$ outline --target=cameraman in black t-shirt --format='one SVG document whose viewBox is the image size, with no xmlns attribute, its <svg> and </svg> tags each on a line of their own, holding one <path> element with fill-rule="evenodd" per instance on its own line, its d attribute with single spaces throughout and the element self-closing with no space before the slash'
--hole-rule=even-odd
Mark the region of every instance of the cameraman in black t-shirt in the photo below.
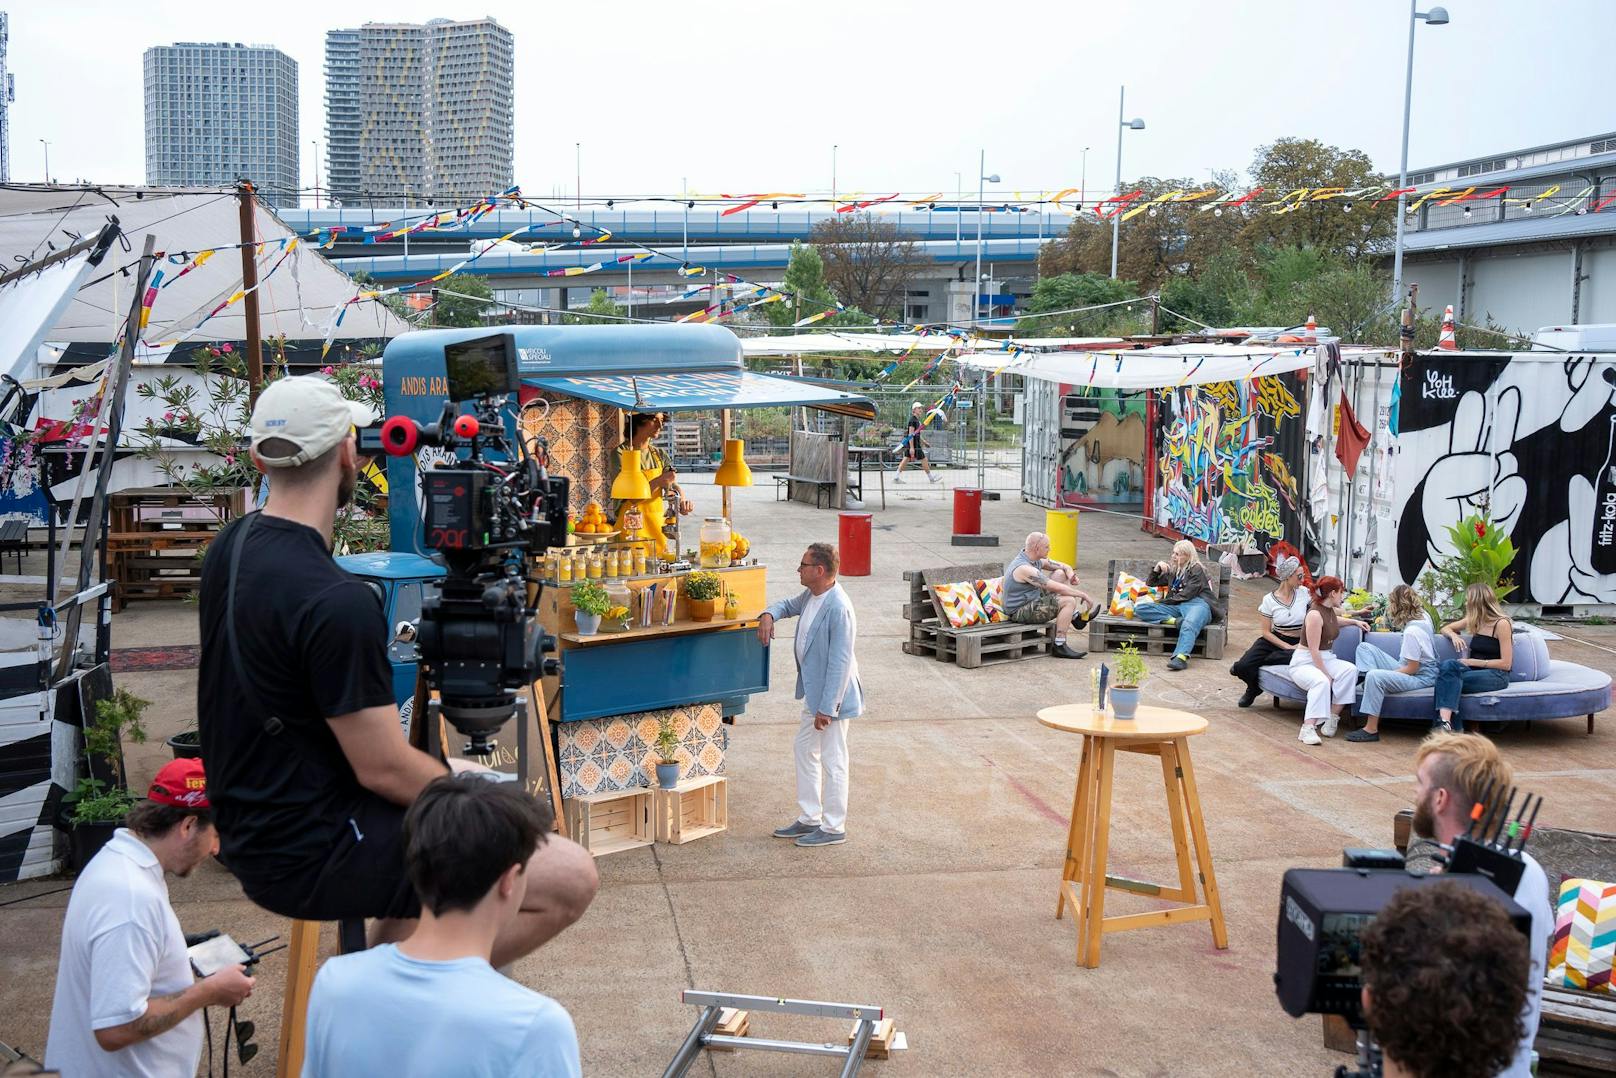
<svg viewBox="0 0 1616 1078">
<path fill-rule="evenodd" d="M 221 844 L 220 856 L 253 901 L 277 914 L 302 919 L 380 918 L 372 943 L 406 938 L 421 907 L 403 867 L 402 825 L 405 809 L 428 783 L 450 770 L 443 762 L 409 746 L 402 731 L 386 655 L 388 628 L 378 596 L 334 562 L 331 551 L 334 516 L 353 497 L 360 461 L 352 428 L 374 420 L 367 407 L 347 401 L 333 384 L 315 376 L 273 382 L 261 395 L 251 416 L 252 457 L 272 480 L 265 508 L 231 523 L 208 549 L 201 572 L 201 653 L 198 692 L 199 729 Z M 496 967 L 531 951 L 579 918 L 596 893 L 597 877 L 590 854 L 569 840 L 552 835 L 529 860 L 523 913 L 495 941 Z"/>
</svg>

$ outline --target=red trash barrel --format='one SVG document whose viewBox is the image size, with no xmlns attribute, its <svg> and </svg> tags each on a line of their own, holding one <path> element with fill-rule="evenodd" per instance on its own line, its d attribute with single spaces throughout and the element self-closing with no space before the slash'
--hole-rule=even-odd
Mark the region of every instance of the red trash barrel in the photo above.
<svg viewBox="0 0 1616 1078">
<path fill-rule="evenodd" d="M 867 512 L 842 512 L 839 516 L 839 536 L 840 576 L 871 576 L 871 528 L 872 514 Z"/>
<path fill-rule="evenodd" d="M 953 510 L 953 534 L 958 535 L 977 535 L 981 533 L 981 508 L 983 491 L 981 489 L 955 488 Z"/>
</svg>

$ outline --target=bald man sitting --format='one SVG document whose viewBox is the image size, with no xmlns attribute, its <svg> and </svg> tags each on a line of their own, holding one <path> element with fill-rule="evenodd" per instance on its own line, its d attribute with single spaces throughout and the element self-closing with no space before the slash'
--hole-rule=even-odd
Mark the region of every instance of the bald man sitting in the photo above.
<svg viewBox="0 0 1616 1078">
<path fill-rule="evenodd" d="M 1087 656 L 1086 646 L 1068 644 L 1067 629 L 1083 624 L 1092 616 L 1095 606 L 1093 599 L 1077 587 L 1079 579 L 1073 567 L 1048 558 L 1052 543 L 1045 533 L 1035 532 L 1028 535 L 1022 549 L 1006 566 L 1004 580 L 1004 603 L 1007 616 L 1013 621 L 1025 624 L 1040 624 L 1054 621 L 1055 627 L 1054 654 L 1060 657 L 1078 659 Z"/>
</svg>

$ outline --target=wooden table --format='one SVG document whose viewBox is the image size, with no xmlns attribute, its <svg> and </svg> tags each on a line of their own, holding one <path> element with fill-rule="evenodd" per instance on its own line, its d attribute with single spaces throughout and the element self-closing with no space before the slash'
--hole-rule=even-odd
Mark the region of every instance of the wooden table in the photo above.
<svg viewBox="0 0 1616 1078">
<path fill-rule="evenodd" d="M 1210 920 L 1215 948 L 1227 949 L 1227 935 L 1187 740 L 1207 730 L 1207 719 L 1185 711 L 1141 705 L 1134 720 L 1117 720 L 1109 714 L 1096 715 L 1088 703 L 1049 707 L 1038 711 L 1038 722 L 1052 729 L 1082 735 L 1083 741 L 1064 866 L 1057 899 L 1057 920 L 1070 902 L 1077 926 L 1077 963 L 1093 969 L 1100 963 L 1102 933 L 1197 920 Z M 1177 888 L 1111 875 L 1106 872 L 1115 752 L 1120 751 L 1159 756 L 1179 873 Z M 1152 912 L 1106 917 L 1103 904 L 1107 887 L 1186 904 Z M 1197 901 L 1196 876 L 1191 866 L 1192 851 L 1205 901 Z"/>
<path fill-rule="evenodd" d="M 861 502 L 865 502 L 864 489 L 864 466 L 866 458 L 873 457 L 876 467 L 883 511 L 886 509 L 884 482 L 885 467 L 882 456 L 888 452 L 887 446 L 850 446 L 847 451 L 857 461 L 857 497 Z"/>
</svg>

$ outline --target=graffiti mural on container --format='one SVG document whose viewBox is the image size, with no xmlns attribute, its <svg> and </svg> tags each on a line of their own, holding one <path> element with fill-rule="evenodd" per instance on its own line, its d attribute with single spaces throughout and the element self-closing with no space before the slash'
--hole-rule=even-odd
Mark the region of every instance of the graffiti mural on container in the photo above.
<svg viewBox="0 0 1616 1078">
<path fill-rule="evenodd" d="M 1178 388 L 1165 392 L 1158 412 L 1156 523 L 1208 544 L 1242 544 L 1262 550 L 1281 538 L 1296 542 L 1300 497 L 1295 472 L 1287 460 L 1299 451 L 1301 418 L 1296 375 L 1280 375 Z"/>
<path fill-rule="evenodd" d="M 1616 359 L 1606 355 L 1536 353 L 1507 356 L 1419 356 L 1402 372 L 1396 459 L 1396 575 L 1413 583 L 1433 560 L 1451 553 L 1446 528 L 1473 513 L 1487 512 L 1510 536 L 1519 553 L 1510 574 L 1516 587 L 1508 601 L 1554 605 L 1616 602 Z"/>
<path fill-rule="evenodd" d="M 1061 385 L 1061 452 L 1056 506 L 1065 507 L 1097 503 L 1142 505 L 1144 464 L 1146 452 L 1145 396 L 1104 390 L 1088 393 L 1083 386 Z"/>
</svg>

